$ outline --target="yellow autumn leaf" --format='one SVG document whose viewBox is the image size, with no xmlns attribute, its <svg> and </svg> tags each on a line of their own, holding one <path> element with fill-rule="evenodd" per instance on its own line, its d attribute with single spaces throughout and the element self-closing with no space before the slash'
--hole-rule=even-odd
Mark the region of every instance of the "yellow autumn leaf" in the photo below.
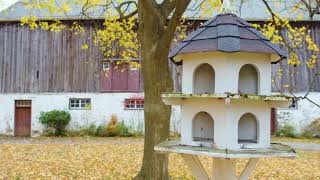
<svg viewBox="0 0 320 180">
<path fill-rule="evenodd" d="M 143 148 L 143 140 L 140 138 L 95 138 L 91 137 L 75 138 L 53 138 L 42 137 L 33 139 L 29 145 L 25 140 L 23 144 L 1 144 L 0 149 L 1 156 L 6 158 L 0 158 L 0 179 L 132 179 L 139 171 L 142 164 Z M 320 178 L 320 152 L 308 152 L 298 151 L 298 157 L 294 159 L 278 158 L 261 158 L 258 163 L 250 179 L 258 180 L 271 179 L 293 179 L 297 180 L 316 179 Z M 169 174 L 172 179 L 180 179 L 193 180 L 191 172 L 184 162 L 180 155 L 172 153 L 169 157 Z M 211 174 L 211 167 L 212 163 L 211 158 L 204 156 L 199 156 L 200 160 L 203 164 L 205 169 Z M 245 166 L 247 159 L 239 159 L 237 162 L 237 176 L 241 171 Z M 314 143 L 320 143 L 320 141 L 313 140 Z M 4 142 L 10 142 L 9 139 Z"/>
<path fill-rule="evenodd" d="M 83 44 L 81 47 L 82 50 L 85 50 L 89 48 L 88 44 Z"/>
</svg>

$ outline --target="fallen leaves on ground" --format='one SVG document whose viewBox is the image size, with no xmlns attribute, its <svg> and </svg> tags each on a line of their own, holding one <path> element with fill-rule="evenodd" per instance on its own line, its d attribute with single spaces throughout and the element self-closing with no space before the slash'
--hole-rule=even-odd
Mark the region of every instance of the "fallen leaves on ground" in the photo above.
<svg viewBox="0 0 320 180">
<path fill-rule="evenodd" d="M 142 142 L 136 143 L 127 143 L 121 144 L 114 142 L 115 143 L 97 144 L 86 144 L 82 143 L 76 144 L 0 144 L 0 179 L 130 179 L 138 173 L 142 162 L 143 146 Z M 320 152 L 298 152 L 299 157 L 295 159 L 270 158 L 265 158 L 260 160 L 253 174 L 252 179 L 313 179 L 320 179 Z M 169 172 L 172 179 L 192 179 L 191 173 L 179 155 L 175 154 L 171 154 L 169 158 Z M 211 160 L 206 157 L 199 157 L 206 169 L 210 172 Z M 238 175 L 244 167 L 248 159 L 238 160 L 237 169 Z"/>
</svg>

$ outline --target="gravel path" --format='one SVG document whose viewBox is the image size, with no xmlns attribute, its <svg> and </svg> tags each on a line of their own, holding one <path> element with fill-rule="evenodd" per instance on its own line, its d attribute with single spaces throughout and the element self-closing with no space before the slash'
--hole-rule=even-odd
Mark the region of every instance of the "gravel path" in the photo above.
<svg viewBox="0 0 320 180">
<path fill-rule="evenodd" d="M 29 138 L 7 137 L 0 137 L 0 144 L 143 144 L 143 138 L 118 138 L 120 137 L 113 138 L 107 137 L 109 138 L 97 137 L 67 137 L 55 138 L 45 137 Z M 286 144 L 297 150 L 314 151 L 320 151 L 320 144 L 314 144 L 298 142 L 283 142 L 281 143 Z"/>
<path fill-rule="evenodd" d="M 308 143 L 292 142 L 282 142 L 282 143 L 290 146 L 295 149 L 299 150 L 312 151 L 320 151 L 320 144 L 312 144 Z"/>
<path fill-rule="evenodd" d="M 143 138 L 118 138 L 120 137 L 113 138 L 107 137 L 109 138 L 97 137 L 63 137 L 55 138 L 43 137 L 31 138 L 5 137 L 0 137 L 0 144 L 143 144 Z"/>
</svg>

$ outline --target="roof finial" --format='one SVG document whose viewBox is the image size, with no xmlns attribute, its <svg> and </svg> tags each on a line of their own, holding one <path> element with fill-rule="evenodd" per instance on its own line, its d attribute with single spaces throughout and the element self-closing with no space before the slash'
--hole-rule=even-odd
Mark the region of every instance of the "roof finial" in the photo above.
<svg viewBox="0 0 320 180">
<path fill-rule="evenodd" d="M 231 6 L 230 0 L 223 0 L 223 3 L 221 7 L 219 12 L 220 14 L 224 14 L 229 13 L 236 14 L 236 10 L 232 7 L 234 6 Z"/>
</svg>

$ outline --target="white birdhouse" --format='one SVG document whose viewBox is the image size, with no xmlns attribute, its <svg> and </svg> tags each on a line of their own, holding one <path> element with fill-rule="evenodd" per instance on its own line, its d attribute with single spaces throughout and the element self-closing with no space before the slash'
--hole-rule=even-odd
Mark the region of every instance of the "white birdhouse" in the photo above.
<svg viewBox="0 0 320 180">
<path fill-rule="evenodd" d="M 287 98 L 271 96 L 271 64 L 278 62 L 287 56 L 285 52 L 275 46 L 258 31 L 245 21 L 233 14 L 227 13 L 221 14 L 203 24 L 172 51 L 169 57 L 175 64 L 183 66 L 182 85 L 182 93 L 176 94 L 163 94 L 163 99 L 165 103 L 175 105 L 180 105 L 182 114 L 181 141 L 182 145 L 197 146 L 214 146 L 220 149 L 270 148 L 270 125 L 271 107 L 277 107 L 286 106 L 290 103 Z"/>
<path fill-rule="evenodd" d="M 288 107 L 291 101 L 289 97 L 271 95 L 271 64 L 276 63 L 287 57 L 286 53 L 275 46 L 258 31 L 245 21 L 235 15 L 229 1 L 224 0 L 221 14 L 203 24 L 172 51 L 169 57 L 175 64 L 183 66 L 182 83 L 182 93 L 167 93 L 162 95 L 163 101 L 169 105 L 181 105 L 181 140 L 167 140 L 155 146 L 156 151 L 164 153 L 176 153 L 180 154 L 196 179 L 223 179 L 227 180 L 248 179 L 260 157 L 295 157 L 296 153 L 293 149 L 286 145 L 270 143 L 270 124 L 271 108 L 278 107 Z M 209 176 L 199 159 L 198 155 L 212 156 L 212 177 Z M 236 172 L 236 158 L 250 158 L 239 177 Z"/>
</svg>

